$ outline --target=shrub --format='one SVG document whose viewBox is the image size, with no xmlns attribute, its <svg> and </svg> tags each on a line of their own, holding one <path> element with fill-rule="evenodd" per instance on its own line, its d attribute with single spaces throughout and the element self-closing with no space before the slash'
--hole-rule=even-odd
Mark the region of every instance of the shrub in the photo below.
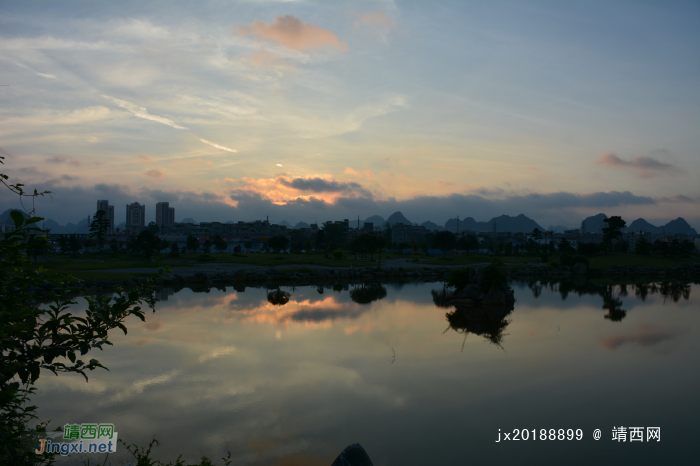
<svg viewBox="0 0 700 466">
<path fill-rule="evenodd" d="M 457 269 L 451 269 L 447 284 L 448 287 L 452 287 L 458 289 L 462 288 L 466 286 L 470 283 L 470 270 L 466 268 L 461 268 Z"/>
<path fill-rule="evenodd" d="M 338 249 L 332 252 L 332 256 L 334 259 L 338 259 L 338 260 L 343 258 L 343 251 Z"/>
</svg>

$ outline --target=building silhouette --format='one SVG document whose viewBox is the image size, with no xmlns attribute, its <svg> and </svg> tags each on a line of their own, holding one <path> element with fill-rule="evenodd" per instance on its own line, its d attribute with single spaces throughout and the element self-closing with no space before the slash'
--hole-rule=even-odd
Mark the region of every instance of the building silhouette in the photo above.
<svg viewBox="0 0 700 466">
<path fill-rule="evenodd" d="M 127 204 L 126 209 L 126 227 L 131 230 L 145 228 L 145 222 L 146 206 L 141 204 L 137 202 L 131 204 Z"/>
<path fill-rule="evenodd" d="M 109 222 L 107 233 L 112 234 L 114 231 L 115 222 L 114 224 L 114 206 L 109 205 L 109 200 L 97 200 L 97 211 L 101 210 L 105 212 L 105 217 Z"/>
<path fill-rule="evenodd" d="M 169 226 L 175 223 L 174 216 L 175 218 L 174 208 L 169 207 L 169 202 L 158 202 L 156 205 L 156 224 L 160 226 Z"/>
</svg>

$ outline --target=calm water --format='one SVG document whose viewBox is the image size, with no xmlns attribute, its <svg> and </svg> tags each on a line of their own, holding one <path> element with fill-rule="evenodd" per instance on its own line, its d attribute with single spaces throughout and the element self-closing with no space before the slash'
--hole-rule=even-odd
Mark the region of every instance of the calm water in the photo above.
<svg viewBox="0 0 700 466">
<path fill-rule="evenodd" d="M 201 293 L 186 290 L 170 295 L 146 321 L 130 320 L 128 336 L 113 333 L 114 347 L 92 354 L 111 370 L 93 372 L 87 384 L 80 376 L 43 374 L 35 400 L 42 419 L 51 419 L 53 427 L 67 423 L 112 422 L 124 441 L 145 445 L 155 435 L 162 443 L 154 456 L 172 462 L 180 452 L 190 461 L 204 454 L 218 459 L 230 449 L 235 465 L 328 465 L 347 444 L 359 442 L 366 448 L 375 465 L 557 464 L 696 464 L 700 382 L 700 313 L 698 285 L 639 289 L 634 287 L 589 288 L 580 296 L 563 285 L 513 283 L 517 300 L 513 312 L 495 311 L 481 315 L 454 313 L 454 308 L 439 308 L 441 284 L 420 283 L 359 290 L 281 287 L 291 295 L 284 306 L 270 303 L 265 289 Z M 613 426 L 660 427 L 661 441 L 620 443 L 611 441 Z M 539 429 L 582 429 L 583 440 L 539 441 Z M 496 442 L 499 433 L 516 429 L 538 429 L 538 440 Z M 595 428 L 602 429 L 602 440 L 592 439 Z"/>
</svg>

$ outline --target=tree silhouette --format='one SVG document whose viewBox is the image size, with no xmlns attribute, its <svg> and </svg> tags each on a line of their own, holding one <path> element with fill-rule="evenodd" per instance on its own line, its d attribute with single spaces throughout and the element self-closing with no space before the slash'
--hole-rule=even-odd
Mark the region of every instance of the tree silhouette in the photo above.
<svg viewBox="0 0 700 466">
<path fill-rule="evenodd" d="M 106 215 L 105 211 L 100 209 L 96 212 L 89 228 L 89 231 L 93 233 L 96 238 L 97 243 L 99 252 L 101 250 L 104 243 L 104 239 L 106 234 L 109 227 L 109 220 L 104 216 Z"/>
<path fill-rule="evenodd" d="M 286 249 L 289 242 L 288 238 L 282 235 L 277 235 L 270 238 L 267 243 L 271 249 L 277 253 L 284 249 Z"/>
<path fill-rule="evenodd" d="M 435 233 L 433 239 L 433 245 L 442 250 L 443 254 L 447 254 L 447 251 L 453 249 L 457 242 L 455 234 L 449 231 L 445 230 L 446 231 L 440 231 Z"/>
<path fill-rule="evenodd" d="M 192 235 L 191 234 L 187 236 L 186 243 L 186 249 L 195 252 L 199 249 L 200 245 L 198 239 Z"/>
<path fill-rule="evenodd" d="M 219 251 L 219 253 L 221 253 L 228 248 L 228 244 L 226 242 L 220 235 L 216 235 L 213 244 L 215 249 Z"/>
<path fill-rule="evenodd" d="M 622 238 L 622 234 L 621 229 L 626 227 L 626 222 L 619 216 L 614 216 L 604 219 L 604 222 L 608 225 L 602 229 L 603 233 L 603 242 L 606 246 L 606 250 L 609 250 L 615 240 Z"/>
</svg>

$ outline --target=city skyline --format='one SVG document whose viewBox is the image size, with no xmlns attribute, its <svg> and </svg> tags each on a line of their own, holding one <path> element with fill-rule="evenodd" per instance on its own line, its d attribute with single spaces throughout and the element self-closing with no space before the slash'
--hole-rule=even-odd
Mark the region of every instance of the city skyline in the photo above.
<svg viewBox="0 0 700 466">
<path fill-rule="evenodd" d="M 107 199 L 116 207 L 137 201 L 151 207 L 165 199 L 178 208 L 179 219 L 250 221 L 269 215 L 273 221 L 309 222 L 402 212 L 417 223 L 469 216 L 482 221 L 498 215 L 525 215 L 543 224 L 575 226 L 582 219 L 600 212 L 659 223 L 681 217 L 700 230 L 700 137 L 697 131 L 700 115 L 699 5 L 695 2 L 565 2 L 465 2 L 423 3 L 401 2 L 282 2 L 178 3 L 165 10 L 155 3 L 58 4 L 1 2 L 0 63 L 0 100 L 0 154 L 6 157 L 3 171 L 28 187 L 53 190 L 53 198 L 38 201 L 37 214 L 66 224 L 93 214 L 94 199 Z M 18 207 L 15 198 L 0 194 L 0 210 Z M 144 223 L 157 220 L 147 211 Z"/>
</svg>

